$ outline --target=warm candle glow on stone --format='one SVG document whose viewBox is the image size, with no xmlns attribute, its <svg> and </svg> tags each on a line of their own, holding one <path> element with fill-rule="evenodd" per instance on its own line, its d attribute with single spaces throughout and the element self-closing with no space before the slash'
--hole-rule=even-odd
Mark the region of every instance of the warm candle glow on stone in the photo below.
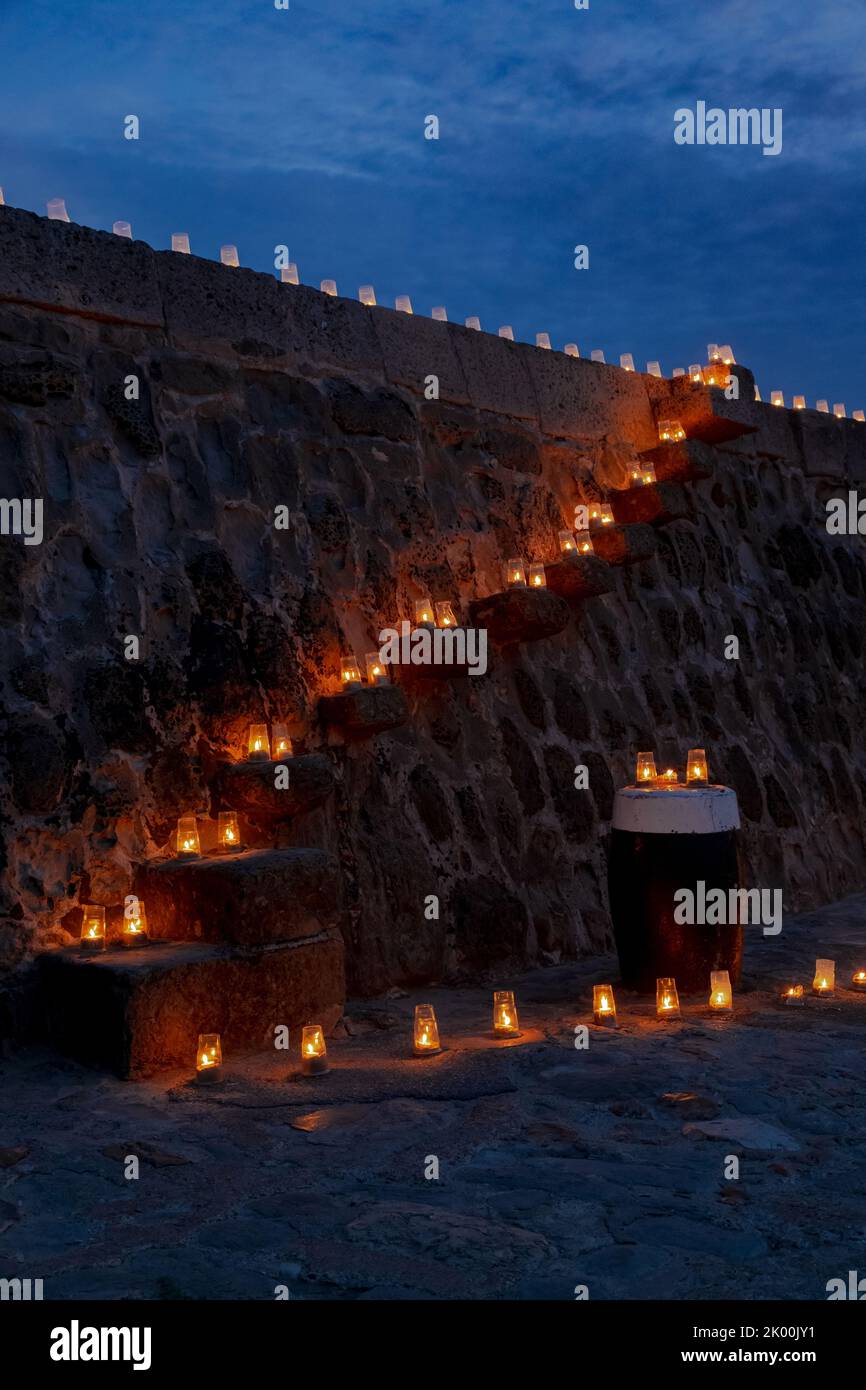
<svg viewBox="0 0 866 1390">
<path fill-rule="evenodd" d="M 711 971 L 710 984 L 709 1009 L 715 1013 L 728 1014 L 732 1013 L 732 988 L 728 971 Z"/>
<path fill-rule="evenodd" d="M 335 280 L 331 279 L 323 279 L 320 283 L 320 288 L 321 292 L 331 297 L 337 297 L 337 285 Z"/>
<path fill-rule="evenodd" d="M 635 368 L 634 359 L 632 353 L 625 353 L 620 355 L 620 367 L 627 371 L 634 372 Z"/>
<path fill-rule="evenodd" d="M 801 395 L 795 395 L 793 399 L 793 407 L 795 410 L 806 409 L 806 404 L 805 397 Z"/>
<path fill-rule="evenodd" d="M 866 991 L 866 969 L 860 969 L 854 973 L 851 983 L 851 987 L 855 990 L 860 991 Z"/>
<path fill-rule="evenodd" d="M 780 407 L 785 407 L 784 393 L 780 390 L 773 390 L 771 393 L 770 403 L 775 406 Z"/>
<path fill-rule="evenodd" d="M 816 410 L 822 413 L 829 413 L 829 402 L 825 399 L 819 399 L 816 403 Z"/>
<path fill-rule="evenodd" d="M 499 1036 L 508 1037 L 519 1037 L 519 1027 L 518 1016 L 513 991 L 494 991 L 493 1025 L 494 1033 Z"/>
<path fill-rule="evenodd" d="M 565 354 L 579 359 L 580 355 L 578 345 L 574 343 L 566 343 L 563 350 Z"/>
<path fill-rule="evenodd" d="M 609 984 L 602 984 L 593 986 L 593 1015 L 594 1021 L 597 1025 L 609 1027 L 616 1027 L 616 1009 L 614 996 L 612 988 Z"/>
<path fill-rule="evenodd" d="M 414 1028 L 414 1050 L 416 1055 L 428 1055 L 440 1051 L 440 1042 L 437 1022 L 433 1006 L 428 1004 L 420 1004 L 415 1007 Z"/>
<path fill-rule="evenodd" d="M 275 761 L 292 755 L 292 743 L 288 733 L 287 724 L 280 722 L 274 722 L 272 726 L 271 749 L 271 756 Z"/>
<path fill-rule="evenodd" d="M 600 521 L 602 526 L 613 525 L 615 521 L 613 513 L 612 504 L 606 503 L 601 505 L 600 516 Z"/>
<path fill-rule="evenodd" d="M 122 940 L 124 945 L 131 946 L 141 945 L 147 941 L 148 937 L 145 903 L 134 895 L 130 895 L 125 904 L 122 933 Z"/>
<path fill-rule="evenodd" d="M 281 268 L 281 282 L 294 285 L 299 285 L 299 275 L 297 263 L 290 263 L 289 266 Z"/>
<path fill-rule="evenodd" d="M 658 1018 L 680 1018 L 680 1007 L 675 979 L 671 977 L 662 977 L 657 979 L 657 990 L 656 994 L 657 1014 Z"/>
<path fill-rule="evenodd" d="M 699 384 L 703 381 L 703 374 L 701 364 L 690 364 L 688 371 L 691 382 Z"/>
<path fill-rule="evenodd" d="M 588 530 L 575 531 L 575 545 L 578 553 L 583 554 L 593 553 L 593 544 L 591 536 Z"/>
<path fill-rule="evenodd" d="M 359 299 L 361 303 L 370 306 L 375 306 L 376 302 L 375 291 L 373 285 L 362 285 L 359 290 Z"/>
<path fill-rule="evenodd" d="M 834 995 L 835 989 L 835 961 L 818 958 L 816 962 L 815 973 L 813 981 L 813 994 L 822 997 L 830 997 Z"/>
<path fill-rule="evenodd" d="M 660 419 L 658 423 L 659 441 L 665 443 L 673 443 L 680 442 L 685 439 L 685 431 L 682 425 L 678 420 L 670 419 Z"/>
<path fill-rule="evenodd" d="M 536 346 L 543 349 L 551 349 L 551 341 L 548 333 L 544 332 L 540 332 L 536 334 Z"/>
<path fill-rule="evenodd" d="M 398 295 L 395 300 L 395 307 L 396 311 L 413 315 L 413 311 L 410 297 L 407 295 Z"/>
</svg>

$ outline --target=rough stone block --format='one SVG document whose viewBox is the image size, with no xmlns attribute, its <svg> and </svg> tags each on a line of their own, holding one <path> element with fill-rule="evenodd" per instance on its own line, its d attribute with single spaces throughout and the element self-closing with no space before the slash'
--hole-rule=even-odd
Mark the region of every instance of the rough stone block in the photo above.
<svg viewBox="0 0 866 1390">
<path fill-rule="evenodd" d="M 545 566 L 547 586 L 553 593 L 570 600 L 582 600 L 612 592 L 614 585 L 609 564 L 596 554 L 570 554 L 553 564 Z"/>
<path fill-rule="evenodd" d="M 340 880 L 336 859 L 321 849 L 296 847 L 209 855 L 198 859 L 174 859 L 143 867 L 135 889 L 146 904 L 149 933 L 153 939 L 217 942 L 245 945 L 261 945 L 313 936 L 337 926 L 340 903 Z"/>
<path fill-rule="evenodd" d="M 337 695 L 324 697 L 319 702 L 320 716 L 327 725 L 341 728 L 345 733 L 357 737 L 363 737 L 401 725 L 408 720 L 408 707 L 405 694 L 398 686 L 391 684 L 363 687 L 357 691 L 344 692 Z"/>
<path fill-rule="evenodd" d="M 848 457 L 844 445 L 845 435 L 839 427 L 849 422 L 835 420 L 834 416 L 813 410 L 791 411 L 793 429 L 805 473 L 812 477 L 824 477 L 842 481 L 848 476 Z M 866 448 L 866 425 L 850 422 L 854 426 L 859 425 L 864 437 L 864 448 Z"/>
<path fill-rule="evenodd" d="M 494 335 L 449 324 L 447 330 L 460 363 L 471 403 L 477 408 L 538 423 L 538 405 L 528 369 L 528 356 L 531 351 L 528 347 Z"/>
<path fill-rule="evenodd" d="M 316 808 L 332 795 L 335 781 L 333 763 L 324 754 L 305 754 L 286 759 L 281 762 L 263 762 L 245 761 L 222 765 L 217 780 L 217 789 L 223 808 L 279 819 L 297 816 Z M 289 786 L 279 790 L 275 785 L 275 771 L 276 767 L 286 767 L 289 775 Z"/>
<path fill-rule="evenodd" d="M 627 440 L 638 449 L 649 448 L 657 439 L 657 430 L 644 378 L 611 366 L 550 351 L 526 348 L 528 369 L 537 400 L 541 428 L 547 434 L 572 438 Z"/>
<path fill-rule="evenodd" d="M 623 526 L 604 527 L 593 533 L 593 543 L 597 555 L 612 566 L 633 564 L 651 558 L 657 548 L 657 539 L 652 526 L 644 523 L 636 523 Z"/>
<path fill-rule="evenodd" d="M 156 271 L 155 253 L 144 243 L 70 223 L 50 220 L 25 211 L 4 206 L 0 207 L 0 300 L 16 301 L 92 317 L 161 328 L 163 324 L 162 299 Z"/>
<path fill-rule="evenodd" d="M 746 368 L 731 368 L 737 373 L 740 384 L 740 395 L 738 400 L 728 400 L 721 388 L 692 383 L 687 376 L 669 381 L 654 379 L 649 389 L 655 408 L 657 419 L 669 418 L 678 420 L 682 425 L 688 438 L 710 443 L 718 443 L 737 438 L 744 434 L 754 434 L 760 427 L 761 421 L 758 412 L 759 403 L 754 400 L 754 379 Z"/>
<path fill-rule="evenodd" d="M 165 944 L 136 951 L 89 956 L 72 949 L 43 955 L 39 961 L 51 1041 L 57 1048 L 87 1065 L 110 1069 L 122 1077 L 141 1076 L 171 1067 L 185 1067 L 193 1074 L 199 1032 L 219 1032 L 226 1066 L 233 1052 L 254 1049 L 273 1051 L 274 1027 L 284 1023 L 291 1030 L 316 1021 L 329 1030 L 341 1014 L 345 996 L 343 945 L 338 937 L 324 936 L 246 955 L 224 946 Z"/>
<path fill-rule="evenodd" d="M 439 380 L 439 400 L 468 405 L 470 397 L 464 374 L 446 323 L 379 307 L 367 309 L 381 350 L 388 380 L 423 396 L 426 378 L 433 373 Z"/>
<path fill-rule="evenodd" d="M 538 640 L 556 635 L 564 630 L 570 620 L 570 610 L 564 599 L 546 589 L 512 588 L 474 602 L 471 607 L 474 623 L 481 628 L 486 628 L 492 640 L 501 645 Z"/>
<path fill-rule="evenodd" d="M 653 463 L 658 481 L 686 481 L 706 479 L 712 476 L 714 471 L 714 459 L 712 447 L 698 439 L 688 439 L 676 444 L 658 444 L 653 448 L 643 451 L 641 455 L 642 459 Z"/>
<path fill-rule="evenodd" d="M 641 485 L 613 494 L 612 505 L 616 522 L 622 525 L 641 523 L 663 524 L 687 516 L 689 511 L 688 499 L 684 488 L 679 483 L 659 483 L 654 485 Z"/>
</svg>

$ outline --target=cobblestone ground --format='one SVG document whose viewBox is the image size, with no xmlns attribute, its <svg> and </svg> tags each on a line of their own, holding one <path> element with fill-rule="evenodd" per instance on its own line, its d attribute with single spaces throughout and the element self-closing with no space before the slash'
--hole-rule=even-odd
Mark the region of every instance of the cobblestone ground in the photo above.
<svg viewBox="0 0 866 1390">
<path fill-rule="evenodd" d="M 833 1001 L 809 999 L 803 1009 L 785 1009 L 776 1001 L 780 988 L 794 980 L 811 981 L 816 956 L 834 957 L 842 986 L 866 959 L 866 894 L 790 921 L 777 939 L 748 932 L 746 975 L 731 1020 L 709 1018 L 704 998 L 686 1000 L 682 1022 L 656 1023 L 652 1003 L 618 991 L 619 1031 L 592 1030 L 588 1051 L 574 1049 L 574 1026 L 586 1019 L 592 983 L 617 976 L 611 958 L 536 971 L 514 982 L 525 1036 L 510 1046 L 489 1040 L 490 989 L 442 989 L 348 1006 L 350 1034 L 331 1041 L 332 1072 L 324 1078 L 296 1080 L 287 1057 L 227 1059 L 225 1084 L 206 1093 L 179 1074 L 127 1085 L 38 1051 L 21 1053 L 0 1067 L 0 1276 L 43 1278 L 46 1299 L 272 1298 L 281 1284 L 296 1298 L 570 1299 L 582 1283 L 592 1298 L 824 1299 L 827 1280 L 864 1266 L 866 1226 L 866 996 L 841 987 Z M 414 1002 L 434 1002 L 447 1051 L 416 1061 L 408 1049 Z M 140 1179 L 124 1178 L 125 1155 L 140 1156 Z M 725 1178 L 726 1156 L 739 1156 L 739 1180 Z M 439 1180 L 425 1178 L 431 1154 L 439 1158 Z"/>
</svg>

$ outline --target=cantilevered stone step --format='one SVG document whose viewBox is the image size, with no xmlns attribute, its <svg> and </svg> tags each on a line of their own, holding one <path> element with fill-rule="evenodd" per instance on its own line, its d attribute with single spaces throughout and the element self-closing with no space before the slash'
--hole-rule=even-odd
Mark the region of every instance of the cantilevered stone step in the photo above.
<svg viewBox="0 0 866 1390">
<path fill-rule="evenodd" d="M 592 534 L 593 544 L 596 554 L 610 566 L 625 566 L 644 561 L 652 557 L 657 548 L 657 539 L 653 529 L 649 524 L 637 523 L 625 526 L 615 525 L 597 528 Z"/>
<path fill-rule="evenodd" d="M 676 481 L 682 482 L 709 478 L 713 473 L 713 455 L 711 446 L 697 439 L 687 439 L 679 443 L 658 444 L 654 448 L 641 452 L 641 458 L 653 462 L 658 482 Z"/>
<path fill-rule="evenodd" d="M 613 494 L 612 505 L 616 522 L 621 524 L 648 523 L 659 525 L 687 516 L 689 509 L 687 496 L 683 487 L 677 483 L 660 483 L 633 487 Z"/>
<path fill-rule="evenodd" d="M 514 587 L 473 602 L 471 608 L 473 620 L 478 627 L 487 629 L 491 639 L 500 645 L 539 640 L 556 635 L 564 630 L 570 619 L 570 610 L 563 598 L 545 588 L 535 589 Z"/>
<path fill-rule="evenodd" d="M 756 432 L 760 423 L 755 409 L 754 378 L 746 368 L 734 366 L 729 369 L 739 382 L 739 397 L 735 400 L 728 399 L 722 387 L 693 383 L 688 376 L 662 382 L 651 389 L 658 419 L 669 418 L 679 421 L 688 439 L 695 439 L 709 443 L 720 443 Z M 720 380 L 724 380 L 727 368 L 719 368 Z"/>
<path fill-rule="evenodd" d="M 216 779 L 216 788 L 224 808 L 277 819 L 289 818 L 303 814 L 319 806 L 333 793 L 335 779 L 332 761 L 324 754 L 305 754 L 274 762 L 245 761 L 223 764 Z M 275 774 L 276 768 L 285 768 L 288 773 L 288 786 L 277 788 Z"/>
<path fill-rule="evenodd" d="M 393 684 L 380 684 L 325 697 L 320 700 L 318 708 L 320 717 L 325 724 L 332 728 L 339 728 L 346 737 L 359 739 L 403 724 L 407 721 L 409 713 L 405 692 Z"/>
<path fill-rule="evenodd" d="M 143 866 L 134 889 L 145 902 L 149 933 L 152 939 L 219 942 L 256 946 L 314 936 L 337 926 L 340 900 L 340 881 L 337 860 L 318 848 L 298 848 L 256 850 L 195 858 L 179 858 Z"/>
<path fill-rule="evenodd" d="M 608 562 L 595 554 L 581 554 L 574 552 L 564 556 L 554 564 L 544 566 L 548 590 L 568 600 L 582 600 L 612 592 L 614 584 Z"/>
<path fill-rule="evenodd" d="M 273 1050 L 275 1025 L 286 1024 L 292 1031 L 314 1021 L 329 1029 L 341 1015 L 345 994 L 343 947 L 341 938 L 325 935 L 250 954 L 222 946 L 165 943 L 136 950 L 87 955 L 74 948 L 40 956 L 38 963 L 51 1043 L 61 1051 L 88 1065 L 109 1069 L 123 1077 L 138 1076 L 180 1065 L 193 1072 L 198 1033 L 217 1032 L 221 1037 L 224 1057 L 249 1049 Z"/>
</svg>

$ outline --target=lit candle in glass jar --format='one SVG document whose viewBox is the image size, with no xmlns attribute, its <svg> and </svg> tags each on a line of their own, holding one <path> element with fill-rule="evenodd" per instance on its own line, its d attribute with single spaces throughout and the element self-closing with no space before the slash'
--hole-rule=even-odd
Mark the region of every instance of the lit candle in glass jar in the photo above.
<svg viewBox="0 0 866 1390">
<path fill-rule="evenodd" d="M 323 1029 L 320 1025 L 310 1025 L 304 1027 L 302 1032 L 301 1051 L 302 1070 L 305 1075 L 320 1075 L 326 1073 L 329 1069 L 326 1045 Z"/>
<path fill-rule="evenodd" d="M 680 442 L 685 439 L 685 431 L 681 423 L 677 420 L 667 419 L 663 419 L 658 421 L 658 430 L 660 443 L 671 443 Z"/>
<path fill-rule="evenodd" d="M 648 786 L 655 782 L 657 775 L 654 754 L 650 752 L 639 752 L 637 756 L 636 773 L 636 784 Z"/>
<path fill-rule="evenodd" d="M 657 979 L 657 1018 L 679 1018 L 681 1013 L 675 980 L 671 977 L 662 977 Z"/>
<path fill-rule="evenodd" d="M 578 553 L 583 554 L 593 553 L 593 542 L 589 530 L 580 530 L 575 532 L 575 543 Z"/>
<path fill-rule="evenodd" d="M 546 587 L 546 577 L 545 566 L 542 564 L 532 564 L 529 569 L 529 588 L 539 588 Z"/>
<path fill-rule="evenodd" d="M 212 1083 L 220 1077 L 222 1062 L 220 1034 L 213 1034 L 199 1034 L 196 1061 L 196 1079 L 198 1083 Z"/>
<path fill-rule="evenodd" d="M 835 962 L 831 960 L 818 958 L 816 962 L 815 974 L 813 981 L 813 993 L 820 997 L 833 997 L 835 990 Z"/>
<path fill-rule="evenodd" d="M 434 606 L 437 625 L 441 628 L 453 628 L 458 624 L 451 603 L 447 601 L 437 601 Z"/>
<path fill-rule="evenodd" d="M 611 1027 L 617 1027 L 615 999 L 612 987 L 608 984 L 602 984 L 593 986 L 593 1015 L 594 1023 L 600 1026 Z"/>
<path fill-rule="evenodd" d="M 255 761 L 268 761 L 270 757 L 270 752 L 267 725 L 263 724 L 252 724 L 249 729 L 248 740 L 248 760 Z"/>
<path fill-rule="evenodd" d="M 178 855 L 185 856 L 196 856 L 200 854 L 200 845 L 196 816 L 185 816 L 178 819 L 177 836 L 176 846 Z"/>
<path fill-rule="evenodd" d="M 237 814 L 231 811 L 220 811 L 218 819 L 218 843 L 221 850 L 230 851 L 239 849 L 241 844 Z"/>
<path fill-rule="evenodd" d="M 866 991 L 866 969 L 860 969 L 854 973 L 851 983 L 851 988 L 857 991 Z"/>
<path fill-rule="evenodd" d="M 706 784 L 708 780 L 708 768 L 705 750 L 698 748 L 688 750 L 687 767 L 687 784 L 692 785 Z"/>
<path fill-rule="evenodd" d="M 131 895 L 125 900 L 122 936 L 122 944 L 127 947 L 133 947 L 145 944 L 148 939 L 146 911 L 144 903 L 135 895 Z"/>
<path fill-rule="evenodd" d="M 670 788 L 678 786 L 678 775 L 676 769 L 672 768 L 667 768 L 657 777 L 657 785 Z"/>
<path fill-rule="evenodd" d="M 272 735 L 271 739 L 272 749 L 272 759 L 275 761 L 292 756 L 292 743 L 285 723 L 275 722 L 272 726 Z"/>
<path fill-rule="evenodd" d="M 429 1055 L 441 1051 L 437 1021 L 433 1006 L 428 1004 L 420 1004 L 415 1006 L 414 1027 L 414 1051 L 416 1055 Z"/>
<path fill-rule="evenodd" d="M 106 943 L 105 908 L 97 905 L 84 905 L 83 910 L 80 939 L 80 947 L 85 950 L 100 950 L 104 948 Z"/>
<path fill-rule="evenodd" d="M 726 1015 L 732 1013 L 732 988 L 728 971 L 711 971 L 710 984 L 709 1007 L 712 1012 Z"/>
<path fill-rule="evenodd" d="M 434 610 L 432 602 L 427 596 L 415 602 L 415 621 L 418 626 L 434 626 Z"/>
<path fill-rule="evenodd" d="M 341 661 L 341 683 L 343 691 L 355 691 L 361 689 L 361 673 L 355 657 L 349 654 L 343 657 Z"/>
<path fill-rule="evenodd" d="M 781 995 L 782 1003 L 786 1006 L 800 1006 L 804 1005 L 805 999 L 805 991 L 802 983 L 788 987 Z"/>
<path fill-rule="evenodd" d="M 366 653 L 365 662 L 367 681 L 370 686 L 390 684 L 385 664 L 380 660 L 378 652 Z"/>
<path fill-rule="evenodd" d="M 504 568 L 504 576 L 507 587 L 514 588 L 521 588 L 526 587 L 526 582 L 525 569 L 522 561 L 518 558 L 513 558 L 507 562 Z"/>
<path fill-rule="evenodd" d="M 513 991 L 494 991 L 493 1023 L 494 1033 L 501 1037 L 516 1037 L 520 1035 L 517 1011 Z"/>
<path fill-rule="evenodd" d="M 645 486 L 655 484 L 657 480 L 654 465 L 651 463 L 645 463 L 642 468 L 639 474 L 640 483 Z"/>
<path fill-rule="evenodd" d="M 607 503 L 601 505 L 600 514 L 600 522 L 602 526 L 613 525 L 615 522 L 612 505 Z"/>
<path fill-rule="evenodd" d="M 573 552 L 576 548 L 575 537 L 571 530 L 561 530 L 558 534 L 558 538 L 561 552 L 565 554 Z"/>
</svg>

